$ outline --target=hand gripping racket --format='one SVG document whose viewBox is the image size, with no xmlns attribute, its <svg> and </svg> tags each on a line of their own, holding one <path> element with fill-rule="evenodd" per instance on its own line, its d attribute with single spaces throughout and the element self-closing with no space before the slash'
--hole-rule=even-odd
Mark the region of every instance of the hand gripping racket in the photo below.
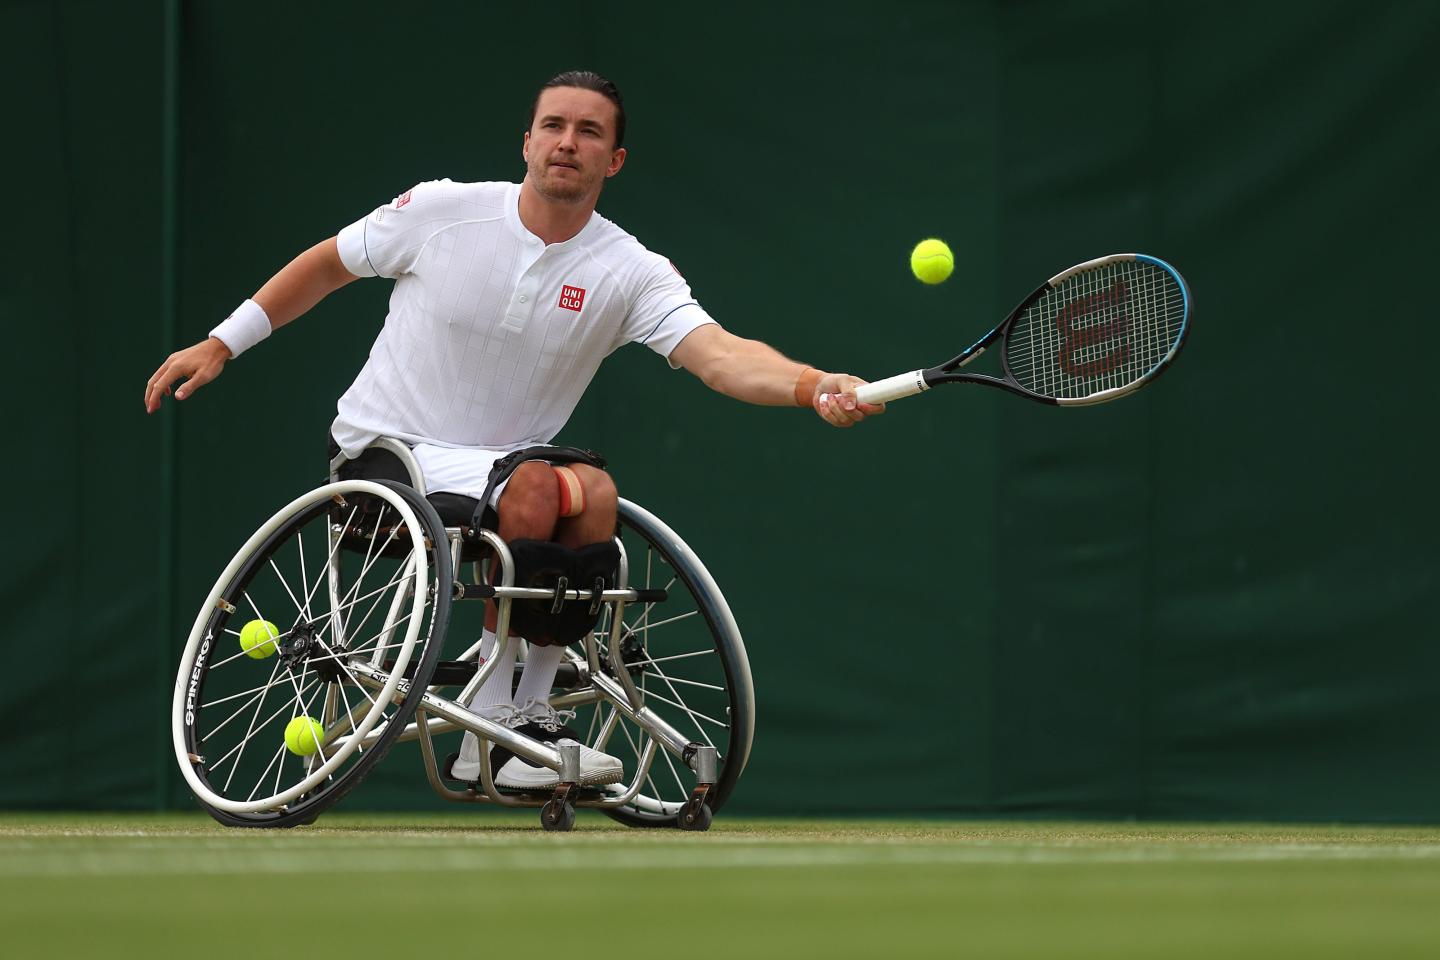
<svg viewBox="0 0 1440 960">
<path fill-rule="evenodd" d="M 1192 300 L 1182 276 L 1166 262 L 1144 254 L 1117 254 L 1082 263 L 1051 278 L 1022 301 L 998 327 L 946 364 L 890 377 L 857 388 L 859 402 L 880 403 L 920 393 L 938 384 L 975 383 L 998 387 L 1039 402 L 1061 405 L 1090 405 L 1123 397 L 1152 380 L 1172 362 L 1187 337 Z M 998 340 L 1002 341 L 1002 377 L 957 373 Z"/>
</svg>

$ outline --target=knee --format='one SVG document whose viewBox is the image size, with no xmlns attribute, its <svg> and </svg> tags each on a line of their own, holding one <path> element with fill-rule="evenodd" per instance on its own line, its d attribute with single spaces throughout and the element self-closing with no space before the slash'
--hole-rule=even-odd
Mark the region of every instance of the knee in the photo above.
<svg viewBox="0 0 1440 960">
<path fill-rule="evenodd" d="M 611 476 L 605 471 L 584 464 L 577 464 L 572 467 L 585 489 L 587 511 L 599 509 L 612 512 L 616 509 L 618 498 L 618 490 Z"/>
<path fill-rule="evenodd" d="M 547 464 L 535 460 L 521 464 L 510 477 L 499 504 L 499 511 L 502 521 L 508 526 L 539 532 L 552 529 L 559 512 L 559 497 L 552 468 Z"/>
</svg>

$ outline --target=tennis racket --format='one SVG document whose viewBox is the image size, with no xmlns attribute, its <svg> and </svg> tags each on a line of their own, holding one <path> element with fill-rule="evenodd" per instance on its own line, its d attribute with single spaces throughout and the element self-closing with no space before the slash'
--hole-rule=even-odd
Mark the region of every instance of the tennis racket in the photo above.
<svg viewBox="0 0 1440 960">
<path fill-rule="evenodd" d="M 1032 400 L 1055 405 L 1088 405 L 1121 398 L 1153 380 L 1173 361 L 1187 337 L 1192 301 L 1185 281 L 1174 268 L 1160 259 L 1142 254 L 1117 254 L 1081 263 L 1053 277 L 1030 294 L 989 334 L 947 363 L 894 376 L 858 387 L 856 397 L 862 403 L 881 403 L 923 392 L 938 384 L 975 383 L 998 387 Z M 1002 377 L 957 372 L 1001 340 Z"/>
</svg>

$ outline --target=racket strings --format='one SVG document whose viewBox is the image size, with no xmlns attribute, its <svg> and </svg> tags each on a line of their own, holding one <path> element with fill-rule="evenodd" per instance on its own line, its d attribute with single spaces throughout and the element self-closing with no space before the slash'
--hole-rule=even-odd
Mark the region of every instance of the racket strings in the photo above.
<svg viewBox="0 0 1440 960">
<path fill-rule="evenodd" d="M 1006 365 L 1012 375 L 1027 391 L 1060 399 L 1078 399 L 1130 385 L 1153 373 L 1169 359 L 1183 332 L 1185 308 L 1183 291 L 1171 274 L 1155 265 L 1138 261 L 1115 261 L 1075 274 L 1031 305 L 1011 327 L 1005 342 Z"/>
</svg>

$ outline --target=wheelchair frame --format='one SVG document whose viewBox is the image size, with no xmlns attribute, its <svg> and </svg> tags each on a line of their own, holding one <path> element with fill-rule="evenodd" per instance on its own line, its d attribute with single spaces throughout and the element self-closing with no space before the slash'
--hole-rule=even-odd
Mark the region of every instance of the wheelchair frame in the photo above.
<svg viewBox="0 0 1440 960">
<path fill-rule="evenodd" d="M 711 575 L 673 530 L 631 501 L 620 500 L 621 527 L 637 534 L 675 568 L 669 587 L 630 587 L 630 558 L 619 530 L 620 564 L 614 589 L 597 590 L 560 581 L 554 589 L 515 587 L 515 565 L 507 544 L 495 531 L 443 525 L 427 500 L 422 470 L 407 444 L 382 437 L 370 445 L 394 455 L 410 474 L 409 494 L 396 482 L 339 479 L 338 471 L 347 461 L 342 452 L 330 464 L 331 483 L 275 514 L 268 540 L 262 527 L 221 576 L 195 623 L 176 683 L 174 708 L 176 757 L 197 799 L 218 820 L 236 826 L 289 826 L 310 822 L 353 787 L 394 743 L 418 740 L 429 785 L 448 801 L 538 808 L 547 830 L 570 830 L 577 808 L 596 808 L 633 825 L 674 825 L 691 830 L 706 830 L 747 762 L 755 728 L 753 684 L 738 627 Z M 276 767 L 274 808 L 222 798 L 210 785 L 196 739 L 198 726 L 186 720 L 187 700 L 195 710 L 197 676 L 203 684 L 210 641 L 239 603 L 237 592 L 262 565 L 260 555 L 285 524 L 329 506 L 321 495 L 331 491 L 343 507 L 351 497 L 379 495 L 410 503 L 410 511 L 394 503 L 398 522 L 386 530 L 386 546 L 404 529 L 435 558 L 428 566 L 417 545 L 408 557 L 370 658 L 346 656 L 347 627 L 342 590 L 344 545 L 359 527 L 327 521 L 327 585 L 333 614 L 292 628 L 270 642 L 290 658 L 286 671 L 313 666 L 294 648 L 304 644 L 310 627 L 331 631 L 312 654 L 317 675 L 323 660 L 337 676 L 324 694 L 324 739 L 303 766 L 307 776 L 289 791 L 278 792 L 284 760 Z M 594 704 L 592 726 L 608 710 L 591 745 L 603 751 L 620 724 L 627 720 L 641 735 L 642 748 L 624 731 L 637 758 L 627 781 L 601 789 L 579 786 L 580 745 L 575 741 L 541 742 L 464 707 L 504 660 L 506 646 L 524 642 L 510 633 L 511 604 L 521 599 L 593 603 L 592 612 L 609 612 L 578 644 L 566 648 L 562 669 L 572 678 L 568 690 L 549 699 L 558 710 Z M 624 619 L 627 604 L 663 605 L 676 582 L 690 592 L 721 659 L 726 679 L 728 756 L 723 758 L 668 676 L 659 671 L 679 703 L 641 688 L 632 676 L 637 660 L 624 646 L 644 628 Z M 479 659 L 479 639 L 455 661 L 438 662 L 446 638 L 426 636 L 423 656 L 410 662 L 421 621 L 407 625 L 404 644 L 387 643 L 428 602 L 432 631 L 448 627 L 449 601 L 495 601 L 497 612 L 495 655 L 477 665 L 453 700 L 442 695 L 432 677 L 438 668 L 460 675 Z M 481 739 L 479 782 L 462 790 L 447 786 L 434 743 L 435 736 L 463 729 Z M 507 791 L 496 786 L 489 757 L 492 743 L 557 774 L 560 783 L 545 792 Z M 683 801 L 642 795 L 653 765 L 660 750 L 692 772 L 695 783 Z M 358 750 L 378 752 L 330 802 L 322 803 L 324 788 L 300 789 Z M 377 711 L 381 702 L 397 704 L 397 715 L 377 724 L 374 709 L 357 723 L 354 709 L 339 718 L 335 684 L 363 686 Z M 689 737 L 646 702 L 651 696 L 688 712 L 702 739 Z M 433 566 L 437 580 L 426 593 L 438 591 L 441 573 L 451 582 L 449 598 L 419 596 L 414 584 L 428 581 Z M 641 641 L 640 678 L 659 666 L 646 649 Z M 400 645 L 403 654 L 387 664 L 381 650 Z M 491 552 L 484 562 L 473 557 L 481 544 Z M 468 562 L 473 576 L 465 583 L 458 573 Z M 381 530 L 378 522 L 370 536 L 372 550 Z M 677 788 L 685 787 L 669 759 Z"/>
</svg>

